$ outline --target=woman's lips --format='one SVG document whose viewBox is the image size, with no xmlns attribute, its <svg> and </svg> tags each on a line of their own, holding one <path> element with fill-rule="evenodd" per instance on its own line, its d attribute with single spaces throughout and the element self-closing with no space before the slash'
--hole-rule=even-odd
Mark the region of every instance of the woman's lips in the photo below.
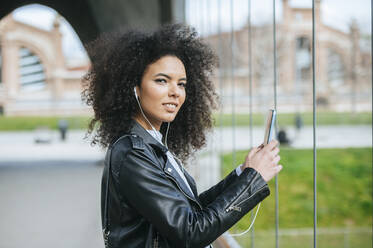
<svg viewBox="0 0 373 248">
<path fill-rule="evenodd" d="M 166 107 L 164 108 L 169 112 L 174 112 L 176 109 L 177 105 L 169 103 L 166 103 L 162 105 Z"/>
</svg>

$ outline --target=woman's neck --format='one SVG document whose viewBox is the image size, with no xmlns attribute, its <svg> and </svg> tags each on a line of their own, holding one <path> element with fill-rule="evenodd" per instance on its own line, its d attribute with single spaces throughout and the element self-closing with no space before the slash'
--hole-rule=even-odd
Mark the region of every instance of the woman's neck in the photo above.
<svg viewBox="0 0 373 248">
<path fill-rule="evenodd" d="M 136 114 L 138 115 L 134 116 L 134 120 L 138 122 L 144 129 L 149 130 L 153 130 L 153 126 L 156 131 L 160 131 L 161 124 L 162 123 L 158 124 L 151 123 L 151 126 L 150 124 L 151 120 L 149 120 L 149 122 L 140 114 Z"/>
</svg>

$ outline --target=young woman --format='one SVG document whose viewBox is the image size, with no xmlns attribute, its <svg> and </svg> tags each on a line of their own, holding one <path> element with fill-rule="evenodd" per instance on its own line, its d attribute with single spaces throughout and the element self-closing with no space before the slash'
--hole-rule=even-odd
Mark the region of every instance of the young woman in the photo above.
<svg viewBox="0 0 373 248">
<path fill-rule="evenodd" d="M 102 221 L 106 246 L 111 248 L 128 247 L 209 247 L 212 242 L 232 226 L 270 193 L 267 182 L 280 171 L 277 141 L 272 141 L 267 145 L 252 149 L 248 154 L 244 162 L 219 183 L 201 194 L 197 192 L 195 183 L 182 164 L 193 152 L 204 145 L 206 138 L 205 134 L 212 126 L 212 111 L 216 106 L 216 95 L 210 77 L 217 63 L 217 58 L 209 47 L 199 38 L 194 30 L 186 26 L 174 24 L 164 26 L 154 32 L 126 31 L 101 37 L 88 47 L 92 61 L 91 69 L 85 78 L 85 89 L 82 94 L 85 102 L 93 107 L 94 117 L 89 126 L 89 133 L 95 132 L 93 142 L 108 148 L 102 182 Z"/>
</svg>

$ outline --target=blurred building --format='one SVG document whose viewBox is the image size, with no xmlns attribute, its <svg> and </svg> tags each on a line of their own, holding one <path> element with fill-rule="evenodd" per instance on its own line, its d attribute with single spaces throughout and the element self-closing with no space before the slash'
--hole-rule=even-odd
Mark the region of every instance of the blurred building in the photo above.
<svg viewBox="0 0 373 248">
<path fill-rule="evenodd" d="M 54 22 L 52 30 L 46 31 L 14 20 L 11 14 L 0 20 L 0 114 L 11 115 L 72 115 L 89 113 L 89 108 L 83 105 L 80 97 L 81 87 L 81 79 L 89 67 L 89 61 L 72 65 L 64 56 L 62 50 L 59 16 Z M 371 62 L 370 37 L 361 33 L 355 21 L 351 20 L 349 31 L 344 31 L 325 25 L 321 18 L 320 1 L 316 1 L 316 73 L 317 103 L 321 109 L 340 111 L 371 111 L 371 85 Z M 312 111 L 312 8 L 296 8 L 290 5 L 288 0 L 283 0 L 283 15 L 277 25 L 277 52 L 278 104 L 282 111 Z M 222 80 L 215 78 L 216 84 L 222 83 L 223 92 L 221 97 L 223 110 L 230 113 L 232 100 L 230 95 L 232 91 L 231 68 L 232 58 L 231 47 L 234 54 L 234 75 L 236 111 L 247 112 L 249 108 L 249 40 L 248 25 L 234 32 L 234 42 L 232 48 L 230 32 L 205 37 L 218 53 L 220 58 L 220 71 L 216 73 Z M 251 27 L 252 63 L 252 78 L 254 111 L 262 111 L 273 104 L 273 30 L 272 23 Z"/>
<path fill-rule="evenodd" d="M 82 104 L 80 96 L 81 88 L 81 79 L 89 67 L 89 61 L 83 61 L 73 64 L 65 59 L 62 49 L 62 36 L 59 29 L 60 25 L 60 17 L 57 16 L 54 21 L 52 30 L 48 31 L 14 20 L 11 13 L 0 21 L 0 113 L 6 115 L 71 115 L 88 113 L 88 108 Z"/>
<path fill-rule="evenodd" d="M 315 2 L 316 54 L 316 73 L 317 103 L 321 109 L 340 111 L 371 111 L 371 93 L 370 89 L 371 85 L 371 65 L 370 36 L 361 34 L 355 20 L 351 20 L 348 33 L 324 24 L 321 18 L 321 0 Z M 283 111 L 312 111 L 312 8 L 297 8 L 290 5 L 288 0 L 283 0 L 283 16 L 276 26 L 277 40 L 277 58 L 278 102 Z M 274 79 L 273 60 L 273 28 L 272 23 L 251 27 L 252 59 L 252 76 L 254 112 L 267 107 L 273 103 L 273 85 Z M 248 24 L 245 27 L 234 32 L 233 52 L 235 95 L 238 111 L 247 111 L 249 104 L 249 83 L 248 79 L 249 71 L 249 39 Z M 220 72 L 223 82 L 223 106 L 230 112 L 231 94 L 232 57 L 231 46 L 231 34 L 227 32 L 220 35 L 212 35 L 207 38 L 219 53 L 220 61 Z"/>
</svg>

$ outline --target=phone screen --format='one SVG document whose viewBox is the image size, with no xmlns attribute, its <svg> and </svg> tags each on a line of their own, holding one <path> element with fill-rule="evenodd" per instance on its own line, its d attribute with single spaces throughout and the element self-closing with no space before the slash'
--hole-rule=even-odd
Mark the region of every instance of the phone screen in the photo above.
<svg viewBox="0 0 373 248">
<path fill-rule="evenodd" d="M 263 144 L 265 145 L 269 143 L 272 140 L 273 136 L 273 132 L 275 125 L 276 115 L 276 111 L 272 109 L 270 109 L 268 113 L 268 115 L 267 120 L 265 133 L 264 140 Z"/>
</svg>

